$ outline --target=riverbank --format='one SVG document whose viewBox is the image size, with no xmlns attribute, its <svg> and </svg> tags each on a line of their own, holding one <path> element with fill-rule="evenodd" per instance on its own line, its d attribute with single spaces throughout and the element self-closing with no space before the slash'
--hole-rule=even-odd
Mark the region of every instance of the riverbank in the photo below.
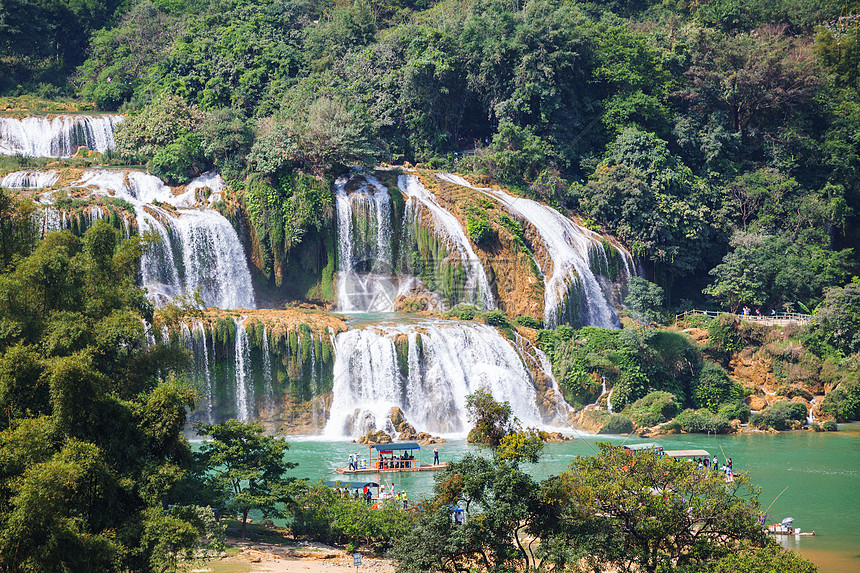
<svg viewBox="0 0 860 573">
<path fill-rule="evenodd" d="M 335 573 L 342 571 L 355 570 L 353 555 L 341 549 L 320 543 L 302 541 L 291 544 L 265 543 L 230 538 L 228 542 L 230 549 L 219 557 L 191 569 L 191 573 Z M 362 570 L 377 573 L 393 573 L 394 568 L 390 560 L 362 555 L 361 562 Z"/>
<path fill-rule="evenodd" d="M 818 565 L 822 573 L 853 573 L 860 570 L 860 557 L 855 549 L 860 546 L 860 535 L 854 525 L 860 505 L 860 491 L 856 486 L 860 477 L 860 424 L 840 424 L 839 432 L 825 433 L 798 431 L 774 433 L 747 433 L 723 435 L 681 434 L 642 440 L 635 437 L 578 435 L 576 440 L 546 444 L 540 463 L 523 467 L 537 479 L 545 479 L 566 469 L 574 456 L 596 454 L 596 443 L 606 441 L 617 444 L 656 441 L 669 450 L 704 449 L 721 460 L 730 456 L 737 472 L 748 472 L 753 483 L 762 488 L 760 499 L 763 509 L 773 504 L 768 513 L 768 521 L 773 524 L 788 516 L 795 517 L 795 525 L 805 531 L 816 531 L 816 537 L 778 539 L 785 546 L 798 551 Z M 324 441 L 317 438 L 290 439 L 289 459 L 300 464 L 289 473 L 296 477 L 325 480 L 343 478 L 335 472 L 356 449 L 356 445 L 345 441 Z M 394 482 L 398 490 L 406 490 L 410 499 L 416 500 L 433 495 L 434 472 L 414 472 L 410 474 L 385 473 L 381 477 L 387 483 Z M 481 453 L 481 449 L 453 436 L 446 436 L 447 442 L 439 448 L 441 461 L 457 461 L 469 452 Z"/>
</svg>

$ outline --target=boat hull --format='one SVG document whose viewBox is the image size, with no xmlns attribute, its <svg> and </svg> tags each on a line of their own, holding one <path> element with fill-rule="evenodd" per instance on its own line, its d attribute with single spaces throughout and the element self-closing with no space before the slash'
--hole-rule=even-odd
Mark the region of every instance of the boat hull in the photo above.
<svg viewBox="0 0 860 573">
<path fill-rule="evenodd" d="M 365 474 L 388 473 L 418 472 L 423 471 L 431 471 L 444 470 L 448 465 L 447 461 L 439 464 L 429 465 L 424 465 L 415 467 L 393 468 L 370 468 L 350 469 L 346 467 L 337 468 L 335 471 L 340 474 Z"/>
</svg>

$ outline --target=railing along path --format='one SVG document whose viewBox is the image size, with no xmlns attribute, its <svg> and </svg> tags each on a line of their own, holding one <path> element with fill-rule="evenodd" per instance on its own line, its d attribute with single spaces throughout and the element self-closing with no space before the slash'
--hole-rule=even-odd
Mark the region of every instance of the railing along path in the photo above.
<svg viewBox="0 0 860 573">
<path fill-rule="evenodd" d="M 783 326 L 794 323 L 797 324 L 806 324 L 812 320 L 812 315 L 799 313 L 780 313 L 775 315 L 764 315 L 760 316 L 751 314 L 750 315 L 736 314 L 732 315 L 738 319 L 770 326 L 774 325 Z M 676 321 L 684 318 L 690 315 L 704 315 L 710 317 L 715 318 L 723 314 L 733 314 L 719 311 L 701 310 L 693 309 L 676 315 Z"/>
</svg>

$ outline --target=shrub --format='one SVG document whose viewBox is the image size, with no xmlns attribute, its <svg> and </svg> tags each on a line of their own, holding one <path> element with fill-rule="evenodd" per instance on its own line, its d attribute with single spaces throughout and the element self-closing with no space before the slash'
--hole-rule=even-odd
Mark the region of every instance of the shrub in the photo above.
<svg viewBox="0 0 860 573">
<path fill-rule="evenodd" d="M 689 314 L 681 320 L 690 328 L 708 328 L 714 319 L 704 314 Z"/>
<path fill-rule="evenodd" d="M 726 404 L 719 410 L 718 415 L 728 420 L 738 420 L 742 423 L 747 423 L 749 420 L 751 409 L 746 403 L 740 401 L 733 404 Z"/>
<path fill-rule="evenodd" d="M 802 422 L 806 420 L 807 410 L 804 404 L 796 402 L 782 401 L 774 404 L 765 410 L 750 417 L 750 422 L 759 429 L 772 428 L 778 430 L 782 430 L 789 429 L 792 425 L 792 421 Z"/>
<path fill-rule="evenodd" d="M 729 420 L 717 415 L 706 409 L 693 410 L 695 409 L 687 409 L 678 416 L 676 420 L 681 426 L 685 432 L 692 433 L 713 433 L 718 434 L 727 433 L 730 428 Z"/>
<path fill-rule="evenodd" d="M 500 310 L 490 310 L 481 315 L 482 320 L 487 324 L 499 327 L 510 327 L 510 324 L 506 315 Z"/>
<path fill-rule="evenodd" d="M 662 391 L 653 391 L 638 400 L 626 408 L 625 411 L 639 427 L 649 427 L 657 425 L 667 421 L 675 417 L 680 411 L 680 407 L 676 399 L 674 394 Z"/>
<path fill-rule="evenodd" d="M 626 434 L 632 432 L 634 428 L 632 420 L 627 415 L 615 413 L 617 414 L 611 414 L 607 417 L 603 427 L 599 430 L 598 434 Z"/>
<path fill-rule="evenodd" d="M 507 316 L 500 310 L 491 310 L 481 314 L 481 319 L 487 324 L 498 328 L 504 332 L 510 339 L 514 339 L 514 334 Z"/>
<path fill-rule="evenodd" d="M 707 349 L 722 359 L 727 359 L 730 354 L 734 352 L 739 351 L 743 348 L 743 343 L 738 335 L 736 327 L 738 322 L 734 316 L 729 314 L 722 314 L 716 319 L 712 321 L 708 327 L 708 340 Z"/>
<path fill-rule="evenodd" d="M 825 399 L 822 404 L 822 411 L 836 418 L 837 421 L 846 421 L 860 418 L 860 382 L 856 378 L 844 381 L 837 387 L 826 395 Z M 857 373 L 852 373 L 855 377 Z"/>
<path fill-rule="evenodd" d="M 736 402 L 743 397 L 743 388 L 729 377 L 725 369 L 714 363 L 706 361 L 693 383 L 692 401 L 695 408 L 707 408 L 715 413 L 719 410 L 720 406 L 728 402 Z"/>
<path fill-rule="evenodd" d="M 826 431 L 836 431 L 838 430 L 838 426 L 836 422 L 832 420 L 827 420 L 822 424 L 822 428 Z"/>
<path fill-rule="evenodd" d="M 470 240 L 475 244 L 485 246 L 491 243 L 495 237 L 495 232 L 492 226 L 487 220 L 478 218 L 468 215 L 466 229 Z"/>
<path fill-rule="evenodd" d="M 543 322 L 531 316 L 524 315 L 516 317 L 513 321 L 515 324 L 523 327 L 530 328 L 538 330 L 543 327 Z"/>
<path fill-rule="evenodd" d="M 162 178 L 169 184 L 174 185 L 186 182 L 193 177 L 203 172 L 208 166 L 201 145 L 201 137 L 196 134 L 187 134 L 180 137 L 175 141 L 157 151 L 147 165 L 152 174 Z"/>
<path fill-rule="evenodd" d="M 473 305 L 463 304 L 459 304 L 445 313 L 445 318 L 457 318 L 461 320 L 472 320 L 480 314 L 480 309 Z"/>
</svg>

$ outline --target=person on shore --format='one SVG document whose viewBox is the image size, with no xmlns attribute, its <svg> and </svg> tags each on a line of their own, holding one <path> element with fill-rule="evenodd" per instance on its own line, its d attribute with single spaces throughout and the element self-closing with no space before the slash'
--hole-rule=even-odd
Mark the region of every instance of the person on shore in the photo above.
<svg viewBox="0 0 860 573">
<path fill-rule="evenodd" d="M 718 463 L 718 459 L 716 455 L 714 455 L 712 462 L 712 466 L 716 469 L 718 469 L 719 465 Z"/>
<path fill-rule="evenodd" d="M 439 463 L 439 457 L 438 448 L 434 448 L 433 452 L 434 456 L 434 460 L 433 464 L 436 465 L 440 464 Z"/>
<path fill-rule="evenodd" d="M 762 315 L 760 307 L 757 307 L 756 310 L 757 317 L 760 318 L 762 317 Z"/>
<path fill-rule="evenodd" d="M 408 499 L 405 490 L 402 490 L 401 494 L 401 498 L 402 504 L 404 510 L 408 509 Z"/>
</svg>

